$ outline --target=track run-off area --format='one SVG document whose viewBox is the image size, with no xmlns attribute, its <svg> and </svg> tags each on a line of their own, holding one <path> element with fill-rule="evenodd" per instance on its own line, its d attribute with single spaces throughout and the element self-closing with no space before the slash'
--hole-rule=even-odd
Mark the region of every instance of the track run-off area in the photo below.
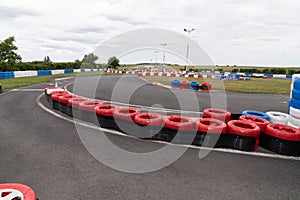
<svg viewBox="0 0 300 200">
<path fill-rule="evenodd" d="M 28 185 L 34 189 L 39 199 L 298 199 L 300 194 L 300 160 L 296 157 L 281 156 L 262 149 L 256 152 L 242 152 L 233 150 L 215 149 L 202 159 L 198 156 L 200 148 L 189 148 L 180 158 L 170 165 L 158 171 L 141 174 L 134 174 L 117 171 L 104 165 L 93 157 L 84 146 L 77 132 L 76 126 L 78 126 L 88 134 L 102 134 L 96 126 L 81 121 L 75 125 L 73 119 L 49 108 L 44 102 L 43 89 L 50 84 L 41 84 L 9 91 L 0 95 L 1 110 L 0 115 L 0 154 L 1 159 L 0 166 L 0 183 L 11 182 L 16 182 Z M 165 108 L 178 110 L 178 102 L 174 101 L 174 94 L 188 96 L 191 91 L 171 90 L 152 85 L 135 76 L 128 76 L 124 77 L 111 75 L 113 76 L 102 76 L 99 82 L 96 76 L 76 78 L 76 82 L 79 86 L 79 90 L 73 91 L 78 95 L 110 101 L 116 84 L 123 86 L 119 91 L 124 91 L 124 95 L 132 87 L 137 88 L 130 99 L 130 104 L 145 106 L 161 105 Z M 286 112 L 289 95 L 240 94 L 231 92 L 226 94 L 227 102 L 227 109 L 233 113 L 240 113 L 244 110 L 251 109 L 263 111 L 274 110 Z M 134 152 L 146 152 L 161 148 L 166 144 L 162 142 L 155 142 L 128 137 L 115 131 L 102 129 L 112 142 L 121 148 Z M 196 95 L 199 102 L 200 111 L 211 106 L 209 93 L 200 93 Z M 68 90 L 72 91 L 73 78 L 59 81 L 59 85 L 68 85 Z M 127 99 L 122 99 L 122 92 L 115 101 L 126 103 Z M 96 91 L 90 90 L 92 84 L 99 85 Z M 174 145 L 174 149 L 183 148 L 179 145 Z M 186 110 L 193 110 L 187 105 Z"/>
</svg>

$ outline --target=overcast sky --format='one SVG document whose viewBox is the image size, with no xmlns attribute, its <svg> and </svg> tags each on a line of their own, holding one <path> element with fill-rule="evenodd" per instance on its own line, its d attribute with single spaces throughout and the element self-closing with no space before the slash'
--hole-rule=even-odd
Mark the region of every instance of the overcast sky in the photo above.
<svg viewBox="0 0 300 200">
<path fill-rule="evenodd" d="M 73 61 L 77 59 L 82 59 L 84 54 L 91 52 L 102 43 L 112 37 L 127 31 L 144 28 L 162 28 L 184 34 L 183 28 L 195 28 L 190 38 L 203 48 L 212 60 L 214 64 L 274 66 L 300 66 L 300 0 L 263 0 L 259 1 L 247 0 L 46 0 L 0 0 L 0 41 L 10 36 L 15 36 L 20 53 L 24 61 L 42 60 L 44 56 L 48 55 L 52 61 Z M 155 59 L 155 53 L 150 59 Z"/>
</svg>

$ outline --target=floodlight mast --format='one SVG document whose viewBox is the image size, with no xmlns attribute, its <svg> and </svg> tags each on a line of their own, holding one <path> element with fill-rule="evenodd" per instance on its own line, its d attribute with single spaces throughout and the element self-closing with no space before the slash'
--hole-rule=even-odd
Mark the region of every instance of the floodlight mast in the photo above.
<svg viewBox="0 0 300 200">
<path fill-rule="evenodd" d="M 188 33 L 187 38 L 187 42 L 186 57 L 187 63 L 189 63 L 189 49 L 190 43 L 189 45 L 190 41 L 190 33 L 195 30 L 194 28 L 192 29 L 183 29 L 184 31 Z M 186 65 L 186 69 L 187 71 L 187 67 Z"/>
</svg>

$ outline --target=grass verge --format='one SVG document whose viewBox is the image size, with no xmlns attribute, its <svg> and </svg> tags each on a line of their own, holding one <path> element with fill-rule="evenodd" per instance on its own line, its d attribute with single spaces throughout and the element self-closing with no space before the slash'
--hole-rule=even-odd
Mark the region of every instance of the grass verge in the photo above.
<svg viewBox="0 0 300 200">
<path fill-rule="evenodd" d="M 60 74 L 48 76 L 44 76 L 28 77 L 24 77 L 8 79 L 4 79 L 0 80 L 0 82 L 2 85 L 2 89 L 5 90 L 20 87 L 32 85 L 41 83 L 48 82 L 53 78 L 68 77 L 82 76 L 95 75 L 99 75 L 104 73 L 102 72 L 87 72 L 83 73 L 76 73 L 64 74 Z"/>
</svg>

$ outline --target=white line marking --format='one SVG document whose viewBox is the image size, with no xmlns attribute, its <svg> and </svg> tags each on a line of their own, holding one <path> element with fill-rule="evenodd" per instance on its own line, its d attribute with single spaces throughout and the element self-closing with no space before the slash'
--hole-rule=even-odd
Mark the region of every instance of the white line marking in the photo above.
<svg viewBox="0 0 300 200">
<path fill-rule="evenodd" d="M 66 80 L 74 78 L 75 77 L 65 77 L 63 78 L 59 78 L 53 79 L 56 81 Z"/>
<path fill-rule="evenodd" d="M 165 144 L 177 146 L 186 147 L 193 149 L 206 150 L 217 152 L 227 153 L 245 155 L 260 157 L 271 158 L 287 160 L 291 160 L 300 161 L 300 157 L 287 156 L 283 155 L 275 154 L 262 153 L 258 152 L 248 152 L 231 149 L 216 148 L 198 147 L 200 146 L 184 145 L 174 144 L 162 141 L 150 140 L 148 140 L 149 142 Z M 79 120 L 73 120 L 63 116 L 45 107 L 40 101 L 40 100 L 44 94 L 41 94 L 36 100 L 37 104 L 44 110 L 49 113 L 63 120 L 67 121 L 71 123 L 75 123 L 78 125 L 97 130 L 126 137 L 140 139 L 133 136 L 127 135 L 118 131 L 117 131 L 110 129 L 101 128 L 101 127 L 95 125 L 91 125 L 84 122 L 80 122 Z"/>
<path fill-rule="evenodd" d="M 13 89 L 10 91 L 15 92 L 31 92 L 44 91 L 44 89 Z"/>
</svg>

